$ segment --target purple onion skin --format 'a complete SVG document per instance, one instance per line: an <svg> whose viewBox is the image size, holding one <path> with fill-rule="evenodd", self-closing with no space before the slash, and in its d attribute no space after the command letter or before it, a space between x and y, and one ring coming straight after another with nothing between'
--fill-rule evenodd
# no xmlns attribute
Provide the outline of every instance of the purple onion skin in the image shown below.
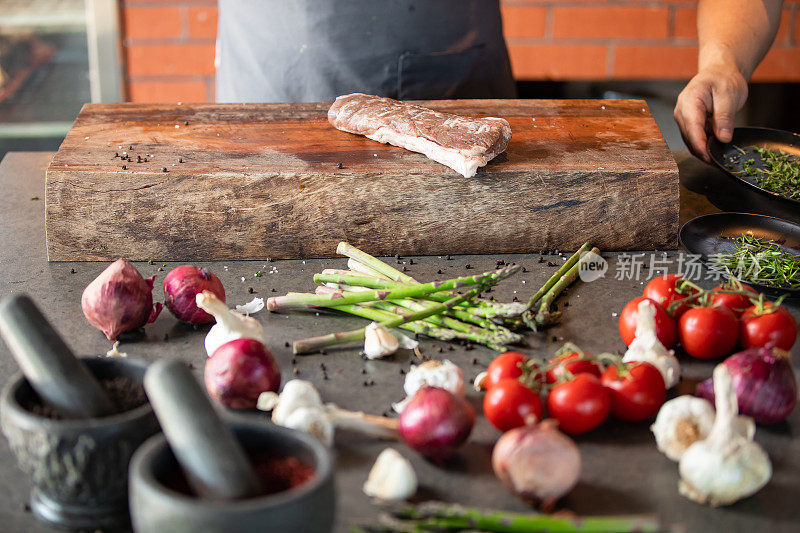
<svg viewBox="0 0 800 533"><path fill-rule="evenodd" d="M255 408L260 394L267 391L278 392L281 381L280 369L270 351L258 340L243 338L229 341L218 348L206 362L204 372L204 382L210 396L227 407L234 409L250 409Z"/></svg>
<svg viewBox="0 0 800 533"><path fill-rule="evenodd" d="M797 384L788 353L778 349L752 348L735 354L727 358L723 363L728 369L733 379L733 385L737 396L740 413L752 417L758 424L774 424L785 420L795 407L797 396ZM697 395L714 403L713 377L697 385Z"/></svg>
<svg viewBox="0 0 800 533"><path fill-rule="evenodd" d="M88 321L103 332L109 340L115 341L121 333L135 330L155 320L162 308L160 302L153 306L152 290L155 276L145 279L131 263L121 257L107 267L102 273L85 288L81 298L81 308Z"/></svg>
<svg viewBox="0 0 800 533"><path fill-rule="evenodd" d="M165 297L165 305L175 317L184 322L195 324L206 324L214 321L214 317L196 306L196 295L205 290L211 291L220 301L225 302L225 291L220 279L209 270L191 265L183 265L173 269L168 273L163 282L163 289Z"/></svg>
<svg viewBox="0 0 800 533"><path fill-rule="evenodd" d="M398 430L405 443L427 458L438 463L444 462L454 454L457 448L463 444L470 434L475 420L475 412L471 405L463 398L457 396L442 388L436 387L422 387L405 407L398 420Z"/></svg>

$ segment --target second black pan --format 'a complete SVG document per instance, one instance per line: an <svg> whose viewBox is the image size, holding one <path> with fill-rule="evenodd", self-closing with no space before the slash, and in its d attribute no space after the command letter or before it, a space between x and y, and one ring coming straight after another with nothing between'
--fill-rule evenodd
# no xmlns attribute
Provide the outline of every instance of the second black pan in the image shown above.
<svg viewBox="0 0 800 533"><path fill-rule="evenodd" d="M684 224L679 233L679 242L688 253L700 255L702 262L708 262L710 255L734 251L734 240L744 234L772 240L779 243L787 251L800 256L800 226L781 219L760 215L740 213L718 213L697 217ZM787 294L793 298L800 297L800 289L778 288L742 280L746 284L751 286L760 292L773 296Z"/></svg>

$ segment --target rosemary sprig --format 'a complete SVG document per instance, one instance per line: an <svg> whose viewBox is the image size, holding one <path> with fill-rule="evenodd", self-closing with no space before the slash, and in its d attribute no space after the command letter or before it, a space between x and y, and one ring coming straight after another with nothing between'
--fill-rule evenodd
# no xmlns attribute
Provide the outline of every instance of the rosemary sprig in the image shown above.
<svg viewBox="0 0 800 533"><path fill-rule="evenodd" d="M761 147L753 146L752 150L759 155L764 168L755 167L755 159L749 158L743 161L741 173L747 176L752 176L761 188L778 194L787 198L800 200L800 159L795 155L781 151ZM743 155L746 155L746 150L735 146L733 147Z"/></svg>
<svg viewBox="0 0 800 533"><path fill-rule="evenodd" d="M774 241L750 235L743 235L735 240L734 251L727 253L720 253L710 257L712 263L729 271L737 278L778 288L800 288L800 256L787 251Z"/></svg>

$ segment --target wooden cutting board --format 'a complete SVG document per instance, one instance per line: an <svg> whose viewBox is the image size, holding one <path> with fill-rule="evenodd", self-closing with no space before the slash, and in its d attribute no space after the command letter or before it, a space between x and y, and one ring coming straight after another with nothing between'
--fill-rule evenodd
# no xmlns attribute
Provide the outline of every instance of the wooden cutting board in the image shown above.
<svg viewBox="0 0 800 533"><path fill-rule="evenodd" d="M532 252L542 250L574 250L587 240L605 250L675 248L678 223L679 185L677 166L643 100L465 100L422 102L432 108L466 115L505 117L514 131L507 150L469 180L424 156L333 129L326 120L327 104L204 104L194 105L86 104L47 170L46 223L49 260L108 260L123 256L131 260L208 260L316 257L335 255L336 242L344 239L376 255Z"/></svg>

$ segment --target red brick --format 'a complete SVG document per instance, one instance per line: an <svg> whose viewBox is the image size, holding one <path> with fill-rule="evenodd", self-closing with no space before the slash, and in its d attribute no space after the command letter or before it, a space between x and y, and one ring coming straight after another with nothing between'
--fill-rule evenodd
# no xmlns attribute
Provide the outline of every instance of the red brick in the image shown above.
<svg viewBox="0 0 800 533"><path fill-rule="evenodd" d="M790 41L791 30L790 32L792 15L791 10L787 9L783 9L780 24L775 39L774 44L788 44Z"/></svg>
<svg viewBox="0 0 800 533"><path fill-rule="evenodd" d="M638 45L618 45L615 51L613 76L618 79L689 79L697 72L697 48L693 46L660 46Z"/></svg>
<svg viewBox="0 0 800 533"><path fill-rule="evenodd" d="M126 47L128 75L133 76L186 75L213 75L215 71L214 62L215 46L211 44L180 44L154 45L138 44Z"/></svg>
<svg viewBox="0 0 800 533"><path fill-rule="evenodd" d="M187 10L189 36L193 38L215 38L217 33L218 12L216 6L190 6Z"/></svg>
<svg viewBox="0 0 800 533"><path fill-rule="evenodd" d="M796 44L800 44L800 9L798 9L796 15L795 14L794 29L793 42Z"/></svg>
<svg viewBox="0 0 800 533"><path fill-rule="evenodd" d="M773 47L766 56L754 73L752 80L763 82L767 81L774 82L785 82L789 81L796 82L800 81L800 47L791 48Z"/></svg>
<svg viewBox="0 0 800 533"><path fill-rule="evenodd" d="M677 39L697 40L697 8L677 8L675 12L673 36Z"/></svg>
<svg viewBox="0 0 800 533"><path fill-rule="evenodd" d="M627 6L606 6L553 7L553 38L624 38L663 39L668 36L669 18L669 10L665 7Z"/></svg>
<svg viewBox="0 0 800 533"><path fill-rule="evenodd" d="M539 38L544 37L545 33L546 17L546 8L538 6L515 5L501 6L501 12L503 24L503 30L505 38Z"/></svg>
<svg viewBox="0 0 800 533"><path fill-rule="evenodd" d="M509 51L514 77L521 80L553 79L557 80L600 79L606 78L606 62L608 50L605 45L565 45L550 44L546 45L509 45Z"/></svg>
<svg viewBox="0 0 800 533"><path fill-rule="evenodd" d="M124 28L124 34L127 39L167 38L180 37L181 33L180 8L176 6L167 6L163 7L126 7L123 12Z"/></svg>
<svg viewBox="0 0 800 533"><path fill-rule="evenodd" d="M192 81L132 81L128 83L128 98L129 102L146 103L168 103L181 102L194 103L207 101L207 82L198 80Z"/></svg>

